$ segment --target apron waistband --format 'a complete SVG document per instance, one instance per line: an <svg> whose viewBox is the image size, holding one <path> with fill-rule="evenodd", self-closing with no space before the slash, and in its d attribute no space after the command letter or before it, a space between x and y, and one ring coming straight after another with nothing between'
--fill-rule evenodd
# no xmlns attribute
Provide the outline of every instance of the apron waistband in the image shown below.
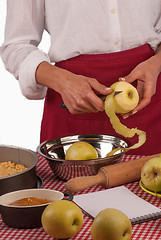
<svg viewBox="0 0 161 240"><path fill-rule="evenodd" d="M98 54L85 54L81 55L65 60L56 63L57 66L61 67L65 68L64 67L67 61L70 64L76 64L88 62L107 61L114 62L119 60L120 61L125 61L126 59L129 60L132 56L135 57L140 58L138 57L144 58L146 55L148 59L151 55L154 55L154 51L150 46L149 44L144 44L144 45L131 49L123 51L110 53Z"/></svg>

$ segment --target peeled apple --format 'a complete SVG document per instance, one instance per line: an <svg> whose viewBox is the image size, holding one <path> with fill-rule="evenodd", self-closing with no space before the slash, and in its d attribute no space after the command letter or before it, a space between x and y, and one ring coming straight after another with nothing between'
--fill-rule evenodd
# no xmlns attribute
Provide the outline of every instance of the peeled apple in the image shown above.
<svg viewBox="0 0 161 240"><path fill-rule="evenodd" d="M137 143L132 146L131 147L122 149L122 150L127 151L131 149L135 149L138 148L145 143L146 139L146 133L143 131L136 128L128 128L120 122L120 121L116 114L124 114L129 112L134 109L137 105L139 101L139 96L136 88L129 83L127 82L120 81L113 84L112 84L110 88L112 88L113 92L106 97L105 104L105 111L110 120L111 123L115 131L119 134L125 137L131 138L136 134L137 134L139 138L138 143ZM121 91L119 94L115 95L114 94L119 91ZM111 156L111 152L107 154L107 156ZM120 150L120 149L121 148L117 149ZM115 151L116 153L116 148Z"/></svg>
<svg viewBox="0 0 161 240"><path fill-rule="evenodd" d="M121 113L121 114L130 112L132 110L138 105L139 100L139 96L137 91L136 88L129 83L125 82L116 82L110 87L115 91L113 92L118 92L120 91L122 93L117 94L113 99L115 110L116 113ZM114 93L113 94L114 96Z"/></svg>

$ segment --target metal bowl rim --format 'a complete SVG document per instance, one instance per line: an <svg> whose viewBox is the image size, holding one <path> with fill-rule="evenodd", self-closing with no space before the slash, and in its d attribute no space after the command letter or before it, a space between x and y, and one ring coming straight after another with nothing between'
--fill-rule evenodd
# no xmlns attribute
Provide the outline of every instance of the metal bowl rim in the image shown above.
<svg viewBox="0 0 161 240"><path fill-rule="evenodd" d="M66 136L60 138L54 139L50 139L43 142L37 147L37 151L40 155L48 160L48 161L53 162L60 162L65 163L63 162L74 163L81 163L79 164L91 162L97 163L99 161L100 163L102 159L102 161L113 159L113 156L110 156L102 158L93 159L87 160L68 160L57 158L52 158L48 156L43 153L42 154L41 148L47 143L53 142L63 138L69 137L85 136L83 137L89 136L93 137L93 138L100 135L103 136L107 136L111 137L116 138L123 141L127 144L127 147L131 146L131 145L130 141L122 137L114 135L100 134L80 134L76 135ZM121 153L113 155L116 156L118 158L124 154L123 152Z"/></svg>

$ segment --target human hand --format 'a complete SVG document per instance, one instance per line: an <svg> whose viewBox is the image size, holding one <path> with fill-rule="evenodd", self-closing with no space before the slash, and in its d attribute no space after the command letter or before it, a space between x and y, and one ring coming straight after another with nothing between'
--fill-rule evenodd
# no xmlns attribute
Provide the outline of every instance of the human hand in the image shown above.
<svg viewBox="0 0 161 240"><path fill-rule="evenodd" d="M139 111L149 104L151 101L152 96L154 95L156 91L157 79L160 72L160 68L157 63L156 65L155 58L154 56L136 66L131 72L130 74L122 78L121 76L119 79L119 81L126 81L130 83L137 81L137 89L139 94L140 100L138 105L129 113L123 115L123 118L126 118L135 113Z"/></svg>
<svg viewBox="0 0 161 240"><path fill-rule="evenodd" d="M104 110L104 102L94 93L96 92L102 95L106 95L112 92L112 90L104 85L100 84L96 79L83 76L75 74L71 72L53 65L47 62L41 62L36 71L36 79L37 83L48 87L54 90L59 93L62 97L64 103L68 109L72 114L77 114L91 112L96 112Z"/></svg>
<svg viewBox="0 0 161 240"><path fill-rule="evenodd" d="M106 95L112 92L112 89L108 88L104 85L100 84L96 79L74 74L65 70L62 70L63 74L62 73L61 78L62 80L59 81L60 85L57 90L61 95L64 102L69 111L73 114L78 114L83 113L94 112L103 111L104 109L104 102L95 94L95 90L98 94Z"/></svg>

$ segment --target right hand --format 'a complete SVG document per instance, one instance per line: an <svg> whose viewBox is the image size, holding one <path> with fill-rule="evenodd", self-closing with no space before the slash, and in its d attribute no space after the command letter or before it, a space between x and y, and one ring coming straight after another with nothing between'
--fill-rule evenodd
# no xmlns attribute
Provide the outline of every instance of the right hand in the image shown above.
<svg viewBox="0 0 161 240"><path fill-rule="evenodd" d="M42 82L42 75L41 78L37 78L37 82L53 89L59 93L61 94L63 102L71 113L74 114L86 113L93 112L104 111L104 102L96 95L94 91L95 91L99 94L107 95L108 94L112 92L112 89L107 88L106 86L99 83L96 79L87 77L81 75L77 75L68 71L52 65L51 64L50 71L46 71L47 76L46 79L46 83ZM39 71L38 75L38 77L40 73Z"/></svg>
<svg viewBox="0 0 161 240"><path fill-rule="evenodd" d="M104 111L104 103L94 92L94 90L101 94L105 95L109 94L112 90L107 89L104 85L100 84L96 79L92 78L85 77L81 75L77 75L69 72L64 80L64 84L62 84L60 90L59 88L59 93L60 93L65 104L68 108L69 110L72 114L76 114L92 112Z"/></svg>

